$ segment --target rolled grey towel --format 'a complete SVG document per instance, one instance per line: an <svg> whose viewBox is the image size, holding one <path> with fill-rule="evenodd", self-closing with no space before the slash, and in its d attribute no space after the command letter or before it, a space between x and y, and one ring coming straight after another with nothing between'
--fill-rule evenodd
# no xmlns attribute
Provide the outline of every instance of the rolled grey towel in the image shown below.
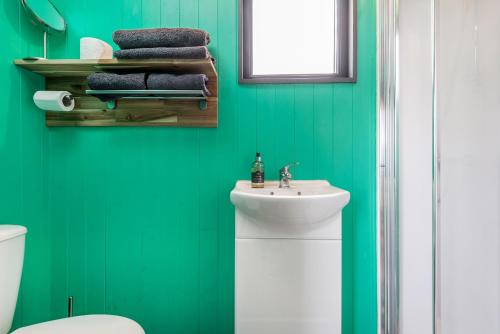
<svg viewBox="0 0 500 334"><path fill-rule="evenodd" d="M146 73L117 74L113 73L103 73L99 72L97 73L93 73L88 76L88 85L90 89L97 90L146 90Z"/></svg>
<svg viewBox="0 0 500 334"><path fill-rule="evenodd" d="M146 48L163 47L178 47L201 46L205 46L209 44L210 40L209 34L205 30L186 28L159 28L155 29L120 30L118 30L113 33L113 41L122 49Z"/></svg>
<svg viewBox="0 0 500 334"><path fill-rule="evenodd" d="M153 90L201 90L207 95L211 95L207 88L208 78L205 74L187 74L177 75L165 73L151 73L147 79L147 85L148 89Z"/></svg>
<svg viewBox="0 0 500 334"><path fill-rule="evenodd" d="M87 77L89 88L93 90L143 90L147 89L146 82L146 73L119 74L111 73L102 73L93 73ZM108 101L120 97L119 95L95 95L102 101Z"/></svg>
<svg viewBox="0 0 500 334"><path fill-rule="evenodd" d="M119 59L157 59L161 58L174 59L207 59L211 57L209 52L206 46L198 46L196 47L175 47L171 48L167 47L147 48L128 49L122 50L114 51L114 56Z"/></svg>

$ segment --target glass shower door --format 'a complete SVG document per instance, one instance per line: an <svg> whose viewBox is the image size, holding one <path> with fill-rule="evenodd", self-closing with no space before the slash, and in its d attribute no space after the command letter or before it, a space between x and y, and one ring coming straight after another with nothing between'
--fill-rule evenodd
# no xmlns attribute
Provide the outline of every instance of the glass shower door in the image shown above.
<svg viewBox="0 0 500 334"><path fill-rule="evenodd" d="M441 334L500 334L500 21L498 17L500 10L500 0L436 0L435 33L436 40L435 133L435 188L436 264L435 272L436 286L435 292L436 304L436 332Z"/></svg>

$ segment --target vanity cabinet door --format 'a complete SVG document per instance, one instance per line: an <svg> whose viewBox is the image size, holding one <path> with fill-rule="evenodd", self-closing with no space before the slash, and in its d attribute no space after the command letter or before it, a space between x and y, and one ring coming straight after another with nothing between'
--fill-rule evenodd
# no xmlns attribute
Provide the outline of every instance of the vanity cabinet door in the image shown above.
<svg viewBox="0 0 500 334"><path fill-rule="evenodd" d="M236 334L341 334L341 240L260 239L236 239L236 306Z"/></svg>

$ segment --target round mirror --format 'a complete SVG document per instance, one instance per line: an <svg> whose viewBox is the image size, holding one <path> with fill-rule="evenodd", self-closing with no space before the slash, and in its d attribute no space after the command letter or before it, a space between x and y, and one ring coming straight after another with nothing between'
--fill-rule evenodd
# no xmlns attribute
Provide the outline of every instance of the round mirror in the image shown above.
<svg viewBox="0 0 500 334"><path fill-rule="evenodd" d="M26 12L35 25L40 26L44 31L49 32L65 32L66 28L66 23L64 19L57 9L50 0L20 0Z"/></svg>

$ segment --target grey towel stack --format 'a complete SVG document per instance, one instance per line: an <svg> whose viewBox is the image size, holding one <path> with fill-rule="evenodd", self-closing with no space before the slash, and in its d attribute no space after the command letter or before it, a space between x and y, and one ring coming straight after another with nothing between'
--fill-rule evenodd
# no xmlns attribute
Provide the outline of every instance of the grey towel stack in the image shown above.
<svg viewBox="0 0 500 334"><path fill-rule="evenodd" d="M87 79L89 88L92 90L178 90L201 90L206 96L211 95L207 87L208 77L204 74L184 74L178 75L166 73L153 73L149 74L143 73L121 74L96 72L89 75ZM122 97L124 95L116 94L107 95L99 94L96 97L105 102L111 100Z"/></svg>
<svg viewBox="0 0 500 334"><path fill-rule="evenodd" d="M122 49L114 52L115 57L120 59L211 59L207 46L210 41L209 33L200 29L180 28L159 28L157 29L118 30L113 33L113 40ZM108 73L93 73L88 78L88 85L91 90L200 90L206 95L210 95L207 87L208 77L204 74L179 74L157 73L150 74L146 73L120 74ZM104 95L98 94L97 97L103 101L107 101L121 97L118 95Z"/></svg>
<svg viewBox="0 0 500 334"><path fill-rule="evenodd" d="M206 46L210 43L209 34L204 30L188 28L159 28L155 29L118 30L113 33L113 41L122 49L114 52L115 58L130 59L153 59L157 58L180 59L207 59L211 57Z"/></svg>

